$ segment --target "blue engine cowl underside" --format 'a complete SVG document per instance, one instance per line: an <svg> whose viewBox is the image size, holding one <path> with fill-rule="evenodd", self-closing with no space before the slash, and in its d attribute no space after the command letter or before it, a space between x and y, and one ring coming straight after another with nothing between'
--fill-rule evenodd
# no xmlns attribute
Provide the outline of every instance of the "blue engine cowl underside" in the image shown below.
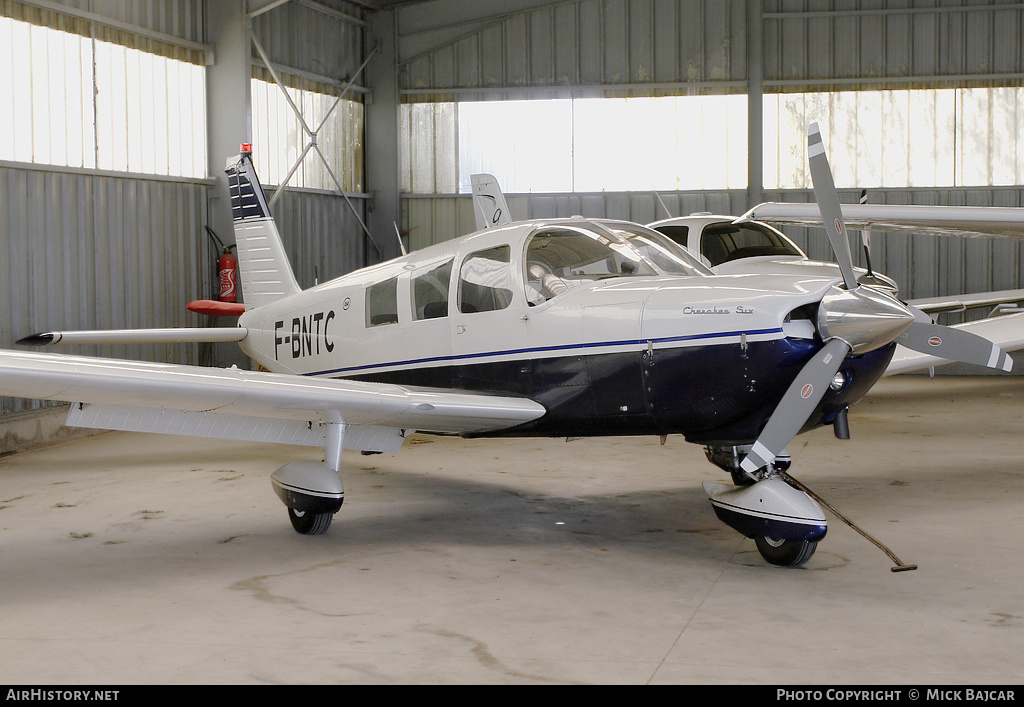
<svg viewBox="0 0 1024 707"><path fill-rule="evenodd" d="M513 429L490 434L501 436L579 436L647 434L684 434L689 442L712 445L750 444L755 440L792 380L823 344L811 339L783 338L770 341L670 348L629 352L512 360L488 363L465 363L378 373L358 377L363 380L467 390L527 397L543 404L548 411L542 418ZM861 356L848 357L841 368L850 382L840 391L828 391L801 431L831 423L840 412L861 398L883 373L895 349L894 344Z"/></svg>

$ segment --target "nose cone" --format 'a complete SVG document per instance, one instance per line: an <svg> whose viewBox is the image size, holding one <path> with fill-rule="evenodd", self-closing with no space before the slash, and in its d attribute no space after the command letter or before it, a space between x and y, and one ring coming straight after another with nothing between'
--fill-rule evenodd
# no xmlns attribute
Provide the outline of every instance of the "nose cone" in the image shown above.
<svg viewBox="0 0 1024 707"><path fill-rule="evenodd" d="M823 339L838 338L849 344L854 354L865 353L889 344L907 329L914 320L914 315L902 304L886 293L869 287L860 287L850 290L835 287L822 299L818 317L818 328Z"/></svg>

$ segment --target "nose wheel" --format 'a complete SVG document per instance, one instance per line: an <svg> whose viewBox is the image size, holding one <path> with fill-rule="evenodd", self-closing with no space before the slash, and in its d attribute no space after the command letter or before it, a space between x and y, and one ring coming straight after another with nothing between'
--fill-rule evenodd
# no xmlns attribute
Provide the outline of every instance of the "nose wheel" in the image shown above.
<svg viewBox="0 0 1024 707"><path fill-rule="evenodd" d="M757 548L762 557L770 564L785 567L796 567L804 564L812 557L819 542L815 541L788 539L779 539L766 536L756 536L754 540Z"/></svg>
<svg viewBox="0 0 1024 707"><path fill-rule="evenodd" d="M293 508L288 508L288 515L293 527L298 533L308 535L317 535L325 533L328 529L330 525L334 514L329 512L327 513L317 513L310 511L300 511Z"/></svg>

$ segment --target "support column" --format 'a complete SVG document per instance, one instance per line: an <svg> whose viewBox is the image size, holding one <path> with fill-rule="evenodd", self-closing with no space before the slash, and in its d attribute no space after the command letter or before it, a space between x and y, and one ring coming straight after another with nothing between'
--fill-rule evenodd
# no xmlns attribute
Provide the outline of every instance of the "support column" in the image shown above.
<svg viewBox="0 0 1024 707"><path fill-rule="evenodd" d="M764 147L763 140L764 121L763 114L763 15L762 0L750 0L747 4L746 37L748 112L748 171L747 210L764 201L763 174L764 165L763 154Z"/></svg>
<svg viewBox="0 0 1024 707"><path fill-rule="evenodd" d="M250 102L251 56L245 0L218 0L207 5L208 39L214 46L215 63L207 67L206 78L207 117L208 173L217 183L209 190L208 213L209 225L225 245L232 245L235 241L227 178L224 169L226 158L238 154L240 143L251 142L251 106ZM242 368L249 368L249 361L235 344L215 344L214 365L225 367L235 364ZM216 326L233 326L235 318L217 318ZM215 258L210 258L210 268Z"/></svg>
<svg viewBox="0 0 1024 707"><path fill-rule="evenodd" d="M220 0L207 4L209 39L215 45L215 63L207 68L207 104L208 172L217 182L210 205L211 226L225 244L234 243L233 227L228 188L224 165L227 158L238 153L240 143L251 142L250 82L251 78L250 40L248 32L245 0Z"/></svg>
<svg viewBox="0 0 1024 707"><path fill-rule="evenodd" d="M365 107L365 161L366 191L372 195L367 215L367 224L374 240L382 249L381 261L401 255L394 224L400 224L399 102L398 97L396 22L394 11L377 11L373 15L369 39L371 47L375 42L379 50L366 67L366 84L373 89ZM366 250L368 260L376 260L376 249L369 243Z"/></svg>

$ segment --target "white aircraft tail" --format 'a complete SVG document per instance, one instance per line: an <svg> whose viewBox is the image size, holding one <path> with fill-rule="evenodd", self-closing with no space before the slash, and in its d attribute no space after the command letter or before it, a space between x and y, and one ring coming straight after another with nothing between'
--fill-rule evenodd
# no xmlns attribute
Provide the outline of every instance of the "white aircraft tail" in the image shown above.
<svg viewBox="0 0 1024 707"><path fill-rule="evenodd" d="M511 222L507 205L499 184L493 175L486 174L473 174L471 178L476 226L477 230L506 224Z"/></svg>
<svg viewBox="0 0 1024 707"><path fill-rule="evenodd" d="M237 156L229 158L225 170L228 175L242 294L246 309L252 309L301 291L295 279L278 231L248 152L243 152Z"/></svg>

